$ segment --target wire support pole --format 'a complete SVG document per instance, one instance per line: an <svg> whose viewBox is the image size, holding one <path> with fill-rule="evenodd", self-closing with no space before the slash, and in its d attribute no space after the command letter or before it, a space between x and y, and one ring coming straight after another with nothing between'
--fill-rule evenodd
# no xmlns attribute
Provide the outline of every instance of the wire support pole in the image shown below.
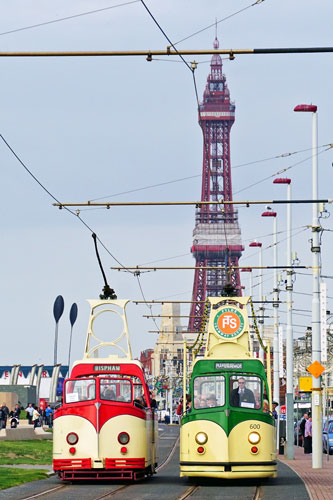
<svg viewBox="0 0 333 500"><path fill-rule="evenodd" d="M317 362L321 363L321 349L320 326L320 270L321 272L320 259L321 246L320 239L320 224L318 214L318 205L313 203L312 220L312 240L311 249L312 253L313 275L312 315L312 362ZM312 431L313 445L312 468L322 468L323 464L322 455L323 451L322 440L322 415L321 411L322 405L321 382L321 377L312 377L312 409L313 427ZM317 112L312 112L312 139L313 153L312 170L313 192L313 199L317 199L318 187L318 157L316 148L317 146L317 136L318 132L317 125Z"/></svg>
<svg viewBox="0 0 333 500"><path fill-rule="evenodd" d="M293 350L293 336L292 303L292 293L293 289L292 274L292 270L287 273L287 282L286 286L287 298L287 317L286 340L286 409L287 419L286 424L287 444L286 455L288 459L294 459L294 395L293 372L294 361ZM288 205L287 210L287 261L289 265L291 265L292 259L292 222L291 205ZM289 200L291 196L291 184L287 184L287 194Z"/></svg>
<svg viewBox="0 0 333 500"><path fill-rule="evenodd" d="M126 51L111 51L107 50L103 51L0 51L0 57L108 57L145 56L148 61L152 61L153 56L178 56L202 55L204 56L217 54L222 55L228 55L232 61L236 55L254 55L277 54L323 53L333 53L333 47L316 47L274 48L231 49L214 49L192 50L173 50L169 47L165 50L150 50L136 51L132 50Z"/></svg>

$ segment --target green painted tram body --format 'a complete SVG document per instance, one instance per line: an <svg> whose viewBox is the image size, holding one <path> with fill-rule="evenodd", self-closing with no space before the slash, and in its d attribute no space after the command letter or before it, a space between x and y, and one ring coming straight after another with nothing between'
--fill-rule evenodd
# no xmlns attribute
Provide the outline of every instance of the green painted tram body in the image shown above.
<svg viewBox="0 0 333 500"><path fill-rule="evenodd" d="M244 349L233 339L233 346L228 345L225 350L222 344L209 351L210 344L207 340L207 352L204 358L197 359L193 366L189 390L191 395L192 408L181 417L180 438L180 476L209 477L229 479L250 478L277 477L276 433L275 420L271 413L264 411L263 401L269 393L265 370L261 360L251 357L247 351L245 358L239 357ZM231 404L231 391L236 379L244 378L255 380L258 387L260 386L260 400L256 401L257 407L236 407ZM195 385L199 386L201 380L208 384L207 380L215 380L216 396L220 398L215 407L205 408L196 407L195 398ZM223 394L218 395L216 380L223 386ZM226 358L221 356L224 350L227 354ZM253 439L259 440L253 444ZM232 357L232 351L236 356ZM214 383L210 384L212 388Z"/></svg>

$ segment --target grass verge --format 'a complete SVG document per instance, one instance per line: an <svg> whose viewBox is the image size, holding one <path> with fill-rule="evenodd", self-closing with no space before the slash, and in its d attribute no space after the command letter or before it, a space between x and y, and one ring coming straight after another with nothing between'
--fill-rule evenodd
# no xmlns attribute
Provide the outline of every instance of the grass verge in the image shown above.
<svg viewBox="0 0 333 500"><path fill-rule="evenodd" d="M48 440L32 440L28 441L0 441L0 465L32 464L39 465L52 464L52 441Z"/></svg>
<svg viewBox="0 0 333 500"><path fill-rule="evenodd" d="M10 468L0 467L0 489L4 489L19 485L24 483L33 481L47 478L47 472L49 472L45 470L33 469L24 469Z"/></svg>

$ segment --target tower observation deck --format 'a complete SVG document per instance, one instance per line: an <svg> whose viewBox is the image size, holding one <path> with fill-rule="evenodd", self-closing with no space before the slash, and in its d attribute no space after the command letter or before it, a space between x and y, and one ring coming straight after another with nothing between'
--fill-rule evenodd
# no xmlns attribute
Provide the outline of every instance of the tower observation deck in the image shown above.
<svg viewBox="0 0 333 500"><path fill-rule="evenodd" d="M211 61L211 69L203 96L203 100L199 109L199 123L203 132L203 161L201 201L221 201L221 205L205 205L196 209L195 226L193 233L193 244L191 251L196 261L196 266L192 296L193 301L188 328L192 331L199 331L205 306L203 302L209 296L214 297L221 296L225 286L228 282L233 286L236 295L241 296L239 269L228 268L228 266L238 266L238 261L244 248L241 242L241 232L238 223L238 214L233 205L223 205L223 200L232 201L232 189L230 155L230 131L235 119L235 105L230 99L230 93L226 82L226 78L222 71L222 60L219 54L213 54ZM220 46L216 37L213 45L216 50ZM218 267L218 269L208 270L204 267Z"/></svg>

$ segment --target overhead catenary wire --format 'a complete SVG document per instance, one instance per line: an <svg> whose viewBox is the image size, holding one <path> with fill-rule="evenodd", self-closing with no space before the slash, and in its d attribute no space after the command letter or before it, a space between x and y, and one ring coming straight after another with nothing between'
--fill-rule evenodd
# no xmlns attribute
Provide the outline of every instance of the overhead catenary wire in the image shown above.
<svg viewBox="0 0 333 500"><path fill-rule="evenodd" d="M116 8L140 2L140 0L132 0L123 3L110 6L102 8L71 15L56 19L35 24L23 27L5 31L4 32L0 32L0 36L11 34L44 26L61 22L68 20L102 12Z"/></svg>
<svg viewBox="0 0 333 500"><path fill-rule="evenodd" d="M58 203L60 203L57 197L54 196L32 172L26 165L14 150L2 134L0 134L0 137L5 145L25 170L34 180L52 199ZM107 247L101 239L97 236L95 231L75 212L67 208L65 208L67 212L74 216L89 230L92 235L95 235L95 238L109 255L125 270L125 267L112 253ZM141 294L144 300L146 300L140 281L140 276L136 273L129 270L126 271L136 276ZM154 322L156 327L158 327L155 321ZM148 309L152 312L151 308Z"/></svg>
<svg viewBox="0 0 333 500"><path fill-rule="evenodd" d="M91 198L90 202L98 201L106 198L110 198L123 195L141 191L175 183L182 182L192 179L198 178L202 176L202 173L193 175L175 179L172 179L168 181L157 183L120 192L102 196L101 197ZM272 160L285 158L294 155L311 150L313 148L308 148L293 152L283 153L273 156L240 164L233 166L231 166L231 170L266 162ZM324 145L318 146L318 150L324 147L332 146L329 143ZM183 61L176 61L180 63Z"/></svg>
<svg viewBox="0 0 333 500"><path fill-rule="evenodd" d="M174 45L178 45L178 44L195 36L217 25L218 24L239 14L258 4L263 3L264 0L256 0L255 2L231 14L221 19L216 21L205 27L193 33L174 43Z"/></svg>

